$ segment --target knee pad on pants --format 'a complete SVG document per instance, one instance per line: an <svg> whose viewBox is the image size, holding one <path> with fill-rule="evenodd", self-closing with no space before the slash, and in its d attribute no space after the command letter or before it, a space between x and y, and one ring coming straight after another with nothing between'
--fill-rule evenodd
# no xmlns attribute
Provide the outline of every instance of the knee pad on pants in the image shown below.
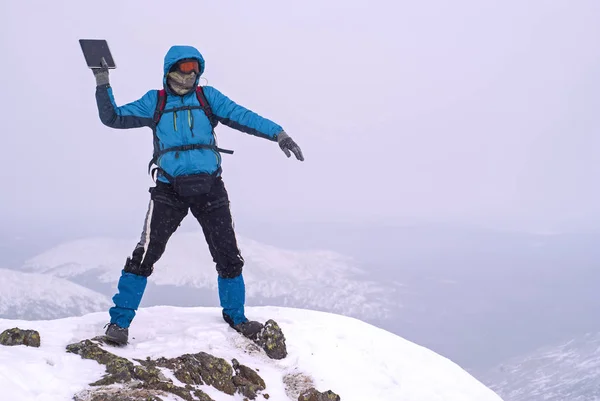
<svg viewBox="0 0 600 401"><path fill-rule="evenodd" d="M139 264L135 263L130 259L132 258L127 258L127 260L124 269L125 272L134 274L145 277L149 277L152 274L153 270L153 266L147 266L143 264Z"/></svg>

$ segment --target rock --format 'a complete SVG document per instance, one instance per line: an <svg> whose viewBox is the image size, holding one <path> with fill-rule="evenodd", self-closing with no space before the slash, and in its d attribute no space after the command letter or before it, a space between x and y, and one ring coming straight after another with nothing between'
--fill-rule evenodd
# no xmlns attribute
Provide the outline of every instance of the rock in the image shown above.
<svg viewBox="0 0 600 401"><path fill-rule="evenodd" d="M198 401L214 401L214 400L201 390L196 390L195 392L194 390L194 394L198 399Z"/></svg>
<svg viewBox="0 0 600 401"><path fill-rule="evenodd" d="M195 354L186 354L173 359L160 358L156 361L157 366L169 368L174 371L175 377L183 383L197 385L207 384L212 386L219 390L231 395L235 394L236 388L233 382L233 369L225 359L218 358L203 352Z"/></svg>
<svg viewBox="0 0 600 401"><path fill-rule="evenodd" d="M200 363L192 355L184 355L174 359L160 358L155 362L156 366L164 367L173 371L176 378L184 384L192 385L203 385L204 383L200 369Z"/></svg>
<svg viewBox="0 0 600 401"><path fill-rule="evenodd" d="M233 358L232 363L236 374L233 378L233 381L239 392L249 399L253 400L257 397L257 393L266 389L266 385L263 379L259 376L257 372L247 366L239 364L237 360Z"/></svg>
<svg viewBox="0 0 600 401"><path fill-rule="evenodd" d="M137 366L131 361L108 352L100 347L101 340L97 337L92 340L84 340L78 343L68 345L66 351L79 355L83 358L94 360L106 366L106 373L104 377L96 382L89 384L100 388L89 395L74 398L78 401L158 401L162 401L161 397L169 393L174 394L188 401L215 401L199 389L179 387L170 380L166 378L159 368L156 362L151 360L139 361L141 366ZM116 383L121 383L126 386L117 390L105 388Z"/></svg>
<svg viewBox="0 0 600 401"><path fill-rule="evenodd" d="M90 340L84 340L78 343L71 344L66 347L68 352L80 355L82 358L94 360L101 364L106 365L106 374L103 378L96 382L90 385L94 386L108 385L116 383L125 383L131 381L135 374L134 366L132 362L124 358L119 357L109 352L104 350L96 343Z"/></svg>
<svg viewBox="0 0 600 401"><path fill-rule="evenodd" d="M185 366L179 365L179 377L185 378L189 382L184 382L185 387L176 386L171 380L166 378L159 367L169 367L172 371L177 365L177 358L172 359L160 358L154 361L149 358L145 360L134 359L143 366L135 366L136 378L142 382L139 386L150 389L160 390L177 395L185 400L193 400L192 393L201 401L214 401L200 389L195 389L191 384L203 384L201 377L198 373L193 370L193 364L185 365L193 371L188 372L185 371Z"/></svg>
<svg viewBox="0 0 600 401"><path fill-rule="evenodd" d="M340 396L336 394L329 390L323 393L319 392L314 387L302 393L298 398L298 401L341 401Z"/></svg>
<svg viewBox="0 0 600 401"><path fill-rule="evenodd" d="M165 382L163 381L159 381L152 384L145 382L139 384L136 386L150 390L156 390L159 392L169 393L174 394L178 396L187 401L196 401L191 395L192 392L196 397L202 401L215 401L207 395L202 391L198 389L194 389L193 387L188 388L187 385L185 388L177 386L170 381Z"/></svg>
<svg viewBox="0 0 600 401"><path fill-rule="evenodd" d="M0 344L7 346L23 345L31 347L40 347L41 343L41 340L39 332L32 330L22 330L18 328L13 328L6 330L0 334Z"/></svg>
<svg viewBox="0 0 600 401"><path fill-rule="evenodd" d="M267 354L272 359L284 359L287 355L287 351L285 341L285 337L280 327L274 320L270 319L265 324L264 328L259 335L256 342Z"/></svg>
<svg viewBox="0 0 600 401"><path fill-rule="evenodd" d="M89 394L83 397L75 396L74 401L163 401L163 399L153 394L146 390L117 389L116 389L112 390L97 392L90 396Z"/></svg>
<svg viewBox="0 0 600 401"><path fill-rule="evenodd" d="M79 355L83 358L94 360L106 367L106 373L103 378L92 384L96 388L84 396L76 396L74 401L158 401L170 393L188 401L214 401L197 386L209 385L226 394L233 395L239 391L247 400L255 400L259 394L267 388L265 382L255 370L233 359L231 366L227 361L204 352L193 354L185 354L175 358L159 358L155 360L150 358L129 360L113 354L102 347L103 343L101 336L68 345L66 351ZM175 384L165 376L164 370L170 370L184 387ZM120 383L117 387L111 385ZM263 398L268 399L266 393Z"/></svg>
<svg viewBox="0 0 600 401"><path fill-rule="evenodd" d="M138 379L150 385L153 385L160 382L167 382L168 380L164 375L157 367L153 366L134 366L134 376Z"/></svg>
<svg viewBox="0 0 600 401"><path fill-rule="evenodd" d="M235 388L232 377L233 373L233 370L231 366L225 359L216 357L204 352L201 352L193 355L201 362L201 373L205 383L214 387L219 390L231 395L235 394Z"/></svg>

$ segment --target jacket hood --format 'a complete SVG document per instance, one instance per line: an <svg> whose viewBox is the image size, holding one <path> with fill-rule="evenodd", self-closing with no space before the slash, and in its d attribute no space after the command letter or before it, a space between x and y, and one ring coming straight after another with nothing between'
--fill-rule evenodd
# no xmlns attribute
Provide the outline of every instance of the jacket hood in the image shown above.
<svg viewBox="0 0 600 401"><path fill-rule="evenodd" d="M182 59L190 58L197 59L199 63L200 70L197 76L196 85L200 77L203 73L205 68L205 62L203 57L201 53L195 48L191 46L181 45L175 45L170 48L166 54L164 60L164 69L163 82L166 88L166 83L167 75L172 66Z"/></svg>

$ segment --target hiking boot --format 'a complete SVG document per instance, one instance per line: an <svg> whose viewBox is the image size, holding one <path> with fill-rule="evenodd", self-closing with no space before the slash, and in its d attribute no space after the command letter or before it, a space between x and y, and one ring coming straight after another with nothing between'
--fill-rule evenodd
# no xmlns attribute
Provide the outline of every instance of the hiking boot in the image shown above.
<svg viewBox="0 0 600 401"><path fill-rule="evenodd" d="M246 337L252 340L257 340L259 333L264 329L264 325L258 322L254 321L245 321L247 322L240 323L232 327Z"/></svg>
<svg viewBox="0 0 600 401"><path fill-rule="evenodd" d="M123 328L114 323L109 323L104 337L106 341L119 345L126 345L128 342L128 328Z"/></svg>

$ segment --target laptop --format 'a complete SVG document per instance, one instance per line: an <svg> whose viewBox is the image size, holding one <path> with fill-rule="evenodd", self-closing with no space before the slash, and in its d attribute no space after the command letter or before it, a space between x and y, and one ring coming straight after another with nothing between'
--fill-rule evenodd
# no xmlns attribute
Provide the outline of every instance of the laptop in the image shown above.
<svg viewBox="0 0 600 401"><path fill-rule="evenodd" d="M106 40L100 39L81 39L79 40L88 68L102 68L101 61L104 57L109 69L114 69L116 66Z"/></svg>

